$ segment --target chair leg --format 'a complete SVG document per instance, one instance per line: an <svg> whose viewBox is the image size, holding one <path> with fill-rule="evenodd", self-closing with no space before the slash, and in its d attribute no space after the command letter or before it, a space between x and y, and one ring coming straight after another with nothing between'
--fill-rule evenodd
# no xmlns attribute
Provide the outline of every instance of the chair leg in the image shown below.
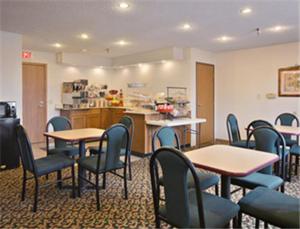
<svg viewBox="0 0 300 229"><path fill-rule="evenodd" d="M125 166L124 171L124 177L123 175L124 184L125 198L126 199L128 199L128 195L127 184L127 174L126 173L127 169Z"/></svg>
<svg viewBox="0 0 300 229"><path fill-rule="evenodd" d="M72 198L76 198L75 189L75 169L73 164L71 168L72 174Z"/></svg>
<svg viewBox="0 0 300 229"><path fill-rule="evenodd" d="M292 155L290 155L289 162L289 174L288 181L291 182L292 175L292 171L293 161L292 163L293 159Z"/></svg>
<svg viewBox="0 0 300 229"><path fill-rule="evenodd" d="M100 209L100 205L99 190L99 176L100 175L96 174L96 188L95 186L96 192L96 205L98 212Z"/></svg>
<svg viewBox="0 0 300 229"><path fill-rule="evenodd" d="M102 182L102 188L105 189L106 187L106 173L103 173L102 177L103 181L102 179L103 184ZM97 174L96 176L98 176Z"/></svg>
<svg viewBox="0 0 300 229"><path fill-rule="evenodd" d="M27 177L26 170L23 170L23 181L22 188L21 201L24 201L25 200L26 190L26 183Z"/></svg>
<svg viewBox="0 0 300 229"><path fill-rule="evenodd" d="M218 196L219 196L219 190L218 185L215 185L215 195Z"/></svg>
<svg viewBox="0 0 300 229"><path fill-rule="evenodd" d="M299 156L296 156L295 161L296 159L295 164L295 175L298 175L299 159Z"/></svg>
<svg viewBox="0 0 300 229"><path fill-rule="evenodd" d="M39 187L38 178L35 178L35 190L34 199L33 212L36 212L37 210L38 199Z"/></svg>
<svg viewBox="0 0 300 229"><path fill-rule="evenodd" d="M81 186L80 188L81 184L81 182L80 173L79 175L80 167L78 163L78 174L77 181L78 185L77 183L78 187L77 186L78 197L81 197Z"/></svg>
<svg viewBox="0 0 300 229"><path fill-rule="evenodd" d="M281 192L284 193L285 191L285 184L283 183L280 188Z"/></svg>
<svg viewBox="0 0 300 229"><path fill-rule="evenodd" d="M239 216L237 216L233 218L232 221L232 228L239 228Z"/></svg>
<svg viewBox="0 0 300 229"><path fill-rule="evenodd" d="M129 175L129 179L131 182L132 178L132 174L131 161L131 156L129 156L128 163Z"/></svg>
<svg viewBox="0 0 300 229"><path fill-rule="evenodd" d="M259 228L260 222L258 218L255 218L255 228Z"/></svg>
<svg viewBox="0 0 300 229"><path fill-rule="evenodd" d="M268 223L266 222L264 222L264 228L268 228Z"/></svg>
<svg viewBox="0 0 300 229"><path fill-rule="evenodd" d="M243 188L242 191L243 192L242 195L245 196L246 194L246 188Z"/></svg>
<svg viewBox="0 0 300 229"><path fill-rule="evenodd" d="M155 228L160 228L160 220L158 216L156 216L155 219L155 226L156 224Z"/></svg>
<svg viewBox="0 0 300 229"><path fill-rule="evenodd" d="M49 179L49 175L47 175L49 174L45 175L47 181Z"/></svg>
<svg viewBox="0 0 300 229"><path fill-rule="evenodd" d="M60 190L62 187L62 181L61 183L62 175L61 170L57 171L57 181L58 179L57 185Z"/></svg>
<svg viewBox="0 0 300 229"><path fill-rule="evenodd" d="M243 212L239 211L238 218L238 222L237 227L240 228L242 227L242 213Z"/></svg>

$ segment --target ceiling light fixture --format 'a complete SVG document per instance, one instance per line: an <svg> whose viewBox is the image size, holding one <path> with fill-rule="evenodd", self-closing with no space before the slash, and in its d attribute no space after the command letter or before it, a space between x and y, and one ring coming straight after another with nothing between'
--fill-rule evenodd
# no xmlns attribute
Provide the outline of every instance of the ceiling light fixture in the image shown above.
<svg viewBox="0 0 300 229"><path fill-rule="evenodd" d="M121 2L119 5L119 6L121 9L125 9L129 8L129 4L125 2Z"/></svg>
<svg viewBox="0 0 300 229"><path fill-rule="evenodd" d="M281 32L286 30L290 28L286 26L277 25L277 26L272 27L268 29L269 31L274 32Z"/></svg>
<svg viewBox="0 0 300 229"><path fill-rule="evenodd" d="M59 48L63 46L59 43L56 43L52 45L57 48Z"/></svg>
<svg viewBox="0 0 300 229"><path fill-rule="evenodd" d="M241 14L246 15L252 13L252 9L250 7L246 7L240 10L240 12Z"/></svg>
<svg viewBox="0 0 300 229"><path fill-rule="evenodd" d="M190 30L192 28L190 24L186 23L184 24L183 24L182 28L185 30Z"/></svg>
<svg viewBox="0 0 300 229"><path fill-rule="evenodd" d="M81 39L89 39L89 35L85 33L82 33L80 36Z"/></svg>
<svg viewBox="0 0 300 229"><path fill-rule="evenodd" d="M128 45L128 42L124 41L125 40L121 40L117 42L118 45L123 46Z"/></svg>
<svg viewBox="0 0 300 229"><path fill-rule="evenodd" d="M84 52L87 52L87 49L83 49L80 51Z"/></svg>
<svg viewBox="0 0 300 229"><path fill-rule="evenodd" d="M233 38L228 36L224 36L226 35L222 36L216 39L219 41L222 42L227 42L233 40Z"/></svg>

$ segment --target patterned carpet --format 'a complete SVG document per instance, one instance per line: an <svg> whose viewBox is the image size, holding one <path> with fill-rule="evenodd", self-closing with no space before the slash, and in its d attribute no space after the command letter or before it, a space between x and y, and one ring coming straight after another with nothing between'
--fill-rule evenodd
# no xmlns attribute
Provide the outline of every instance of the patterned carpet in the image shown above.
<svg viewBox="0 0 300 229"><path fill-rule="evenodd" d="M121 178L111 175L107 175L107 185L106 189L100 191L101 211L96 211L96 205L95 192L92 190L83 191L81 198L74 199L70 198L70 190L59 190L53 185L41 189L37 214L31 211L33 200L34 182L30 180L27 186L27 195L25 201L20 202L21 181L22 169L20 168L13 170L0 172L0 228L99 228L121 228L154 227L154 217L149 172L149 159L145 158L133 162L133 181L128 182L129 200L122 199L123 185ZM300 195L300 185L299 178L294 177L292 182L286 184L286 193L299 197ZM254 222L251 217L243 217L243 228L254 228ZM239 191L231 197L235 201L242 197ZM49 179L53 181L56 177L54 173ZM43 177L41 184L46 181ZM213 194L213 189L210 190Z"/></svg>

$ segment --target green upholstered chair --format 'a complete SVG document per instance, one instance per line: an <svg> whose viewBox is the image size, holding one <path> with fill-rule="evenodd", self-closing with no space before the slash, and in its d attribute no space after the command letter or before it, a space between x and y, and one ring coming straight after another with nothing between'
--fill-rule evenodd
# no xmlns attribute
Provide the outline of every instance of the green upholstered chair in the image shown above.
<svg viewBox="0 0 300 229"><path fill-rule="evenodd" d="M229 224L232 219L237 217L240 207L229 200L207 193L201 191L201 182L193 165L185 155L180 151L171 147L161 147L152 154L150 161L150 168L152 192L154 205L156 228L159 228L161 220L166 222L174 227L181 228L220 228ZM164 182L165 201L161 204L160 196L159 174L158 168L160 166ZM188 174L191 174L193 181L195 184L193 189L188 188Z"/></svg>
<svg viewBox="0 0 300 229"><path fill-rule="evenodd" d="M242 140L240 134L238 123L236 116L232 114L228 114L226 122L228 135L229 140L229 144L233 146L244 148L254 148L255 146L255 145L254 141L248 141L249 147L247 145L247 140Z"/></svg>
<svg viewBox="0 0 300 229"><path fill-rule="evenodd" d="M291 113L282 113L277 117L275 121L275 125L293 126L294 125L298 127L300 126L300 124L299 120L296 115L295 115ZM288 134L283 134L284 138L285 138L286 144L287 146L291 147L291 146L296 144L297 146L299 143L299 137L295 138L297 139L292 139L292 136Z"/></svg>
<svg viewBox="0 0 300 229"><path fill-rule="evenodd" d="M292 197L274 190L263 187L257 187L257 188L249 192L246 196L241 199L238 203L240 207L239 222L239 226L241 226L242 218L242 213L249 215L265 222L265 224L270 224L282 228L300 228L300 199ZM258 228L259 224L255 227Z"/></svg>
<svg viewBox="0 0 300 229"><path fill-rule="evenodd" d="M50 148L49 143L49 137L46 137L46 141L47 155L62 153L68 156L74 157L75 156L79 154L79 150L78 147L75 147L67 142L62 140L56 139L54 139L54 148ZM50 127L52 127L54 132L55 131L60 131L73 129L72 128L70 121L65 117L61 116L58 116L51 118L48 122L46 126L46 132L50 131Z"/></svg>
<svg viewBox="0 0 300 229"><path fill-rule="evenodd" d="M35 189L33 210L35 213L37 209L39 188L44 186L48 186L48 184L41 186L40 187L38 178L45 175L49 174L53 172L61 171L63 169L71 167L72 172L72 176L56 181L61 182L66 179L72 178L72 194L75 199L75 180L74 165L75 161L68 157L63 154L54 154L38 159L34 160L31 144L24 128L21 125L17 127L17 140L21 159L23 168L23 181L21 198L22 202L25 198L26 188L26 184L27 180L31 179L35 179ZM33 176L27 178L27 174L32 174Z"/></svg>
<svg viewBox="0 0 300 229"><path fill-rule="evenodd" d="M103 173L103 188L105 188L106 180L106 173L109 172L122 178L124 182L125 195L125 199L127 199L127 175L126 173L127 169L129 146L129 132L126 126L122 124L115 124L106 130L100 138L99 153L91 155L87 157L81 158L78 161L78 171L82 168L94 174L96 182L94 183L87 179L78 175L78 195L80 196L80 189L81 179L93 185L96 190L97 210L100 210L99 185L99 175ZM125 160L123 161L120 159L121 155L121 151L125 148ZM123 175L117 174L115 171L123 168ZM105 140L107 144L104 150L102 146Z"/></svg>
<svg viewBox="0 0 300 229"><path fill-rule="evenodd" d="M119 123L122 124L127 127L130 136L129 141L128 158L129 179L130 180L132 180L132 176L131 159L131 150L132 142L134 131L134 123L132 118L128 116L124 116L120 119ZM89 147L90 154L93 155L98 153L99 152L98 147ZM121 155L124 156L126 151L125 147L126 143L126 141L124 141L123 145L124 145L121 150ZM105 150L106 149L102 150L105 151Z"/></svg>
<svg viewBox="0 0 300 229"><path fill-rule="evenodd" d="M290 154L289 169L289 178L291 178L292 172L292 167L295 166L295 175L298 175L299 160L300 154L300 146L296 144L295 144L291 146L290 150ZM293 164L292 156L293 157L295 157L295 163Z"/></svg>
<svg viewBox="0 0 300 229"><path fill-rule="evenodd" d="M285 171L283 163L284 162L283 155L285 155L285 141L282 135L273 128L265 126L261 126L254 129L249 135L248 140L253 136L255 140L256 150L264 151L276 154L281 158L280 162L281 166L276 166L276 175L273 174L273 166L271 165L264 168L259 171L244 177L233 177L231 180L232 184L239 186L246 189L253 189L260 186L272 189L277 189L281 186L281 191L284 192L284 180L281 178L285 177L284 171ZM280 146L283 145L283 147Z"/></svg>
<svg viewBox="0 0 300 229"><path fill-rule="evenodd" d="M180 144L179 139L173 128L169 127L162 127L156 131L153 136L152 141L152 151L155 152L156 148L157 140L158 138L160 147L167 146L176 148L176 149L180 150ZM218 189L219 177L215 175L208 173L204 173L198 170L196 170L196 172L201 183L201 190L205 190L213 186L215 186L215 192L217 196L218 194ZM188 173L188 187L190 188L194 188L194 184L192 174ZM159 181L160 185L164 186L164 184L163 177L160 177Z"/></svg>

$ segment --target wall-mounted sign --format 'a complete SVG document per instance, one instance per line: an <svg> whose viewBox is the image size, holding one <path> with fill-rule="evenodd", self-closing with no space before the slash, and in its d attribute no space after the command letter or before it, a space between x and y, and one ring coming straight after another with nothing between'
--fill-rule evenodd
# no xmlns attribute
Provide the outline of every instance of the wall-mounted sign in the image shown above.
<svg viewBox="0 0 300 229"><path fill-rule="evenodd" d="M23 51L22 54L22 58L25 59L30 59L32 57L32 53L29 51Z"/></svg>

